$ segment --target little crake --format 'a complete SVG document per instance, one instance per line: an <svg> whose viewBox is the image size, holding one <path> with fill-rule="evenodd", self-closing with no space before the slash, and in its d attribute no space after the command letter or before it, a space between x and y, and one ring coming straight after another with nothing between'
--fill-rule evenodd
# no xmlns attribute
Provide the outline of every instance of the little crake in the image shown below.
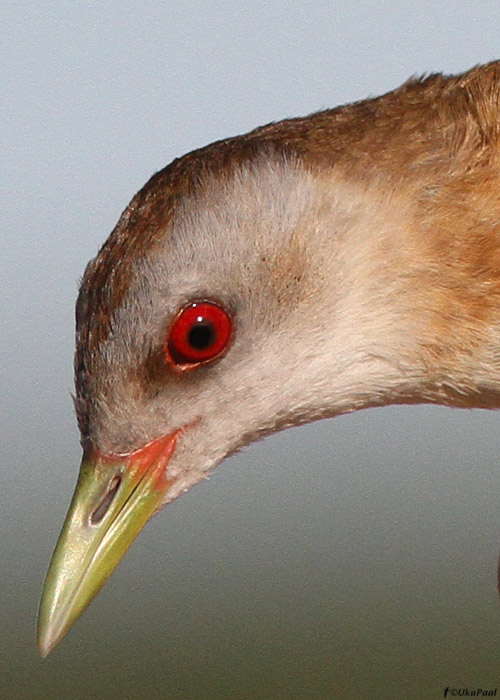
<svg viewBox="0 0 500 700"><path fill-rule="evenodd" d="M223 458L246 445L282 428L371 406L422 402L464 407L500 407L500 63L493 63L454 78L435 75L410 82L382 97L263 127L192 152L158 172L133 199L96 258L87 266L76 306L75 404L82 438L83 459L76 491L47 575L38 621L40 654L49 654L96 594L147 520L159 509L208 475Z"/></svg>

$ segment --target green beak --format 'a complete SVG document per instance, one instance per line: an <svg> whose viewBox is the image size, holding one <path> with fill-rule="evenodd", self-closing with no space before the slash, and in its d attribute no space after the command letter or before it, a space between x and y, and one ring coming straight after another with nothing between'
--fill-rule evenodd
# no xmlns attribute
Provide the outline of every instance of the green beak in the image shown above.
<svg viewBox="0 0 500 700"><path fill-rule="evenodd" d="M84 453L76 489L48 570L41 599L38 624L38 645L41 656L45 657L66 634L107 580L141 529L161 505L164 495L172 482L168 480L166 467L174 450L179 431L149 443L144 447L128 455L103 455L94 449Z"/></svg>

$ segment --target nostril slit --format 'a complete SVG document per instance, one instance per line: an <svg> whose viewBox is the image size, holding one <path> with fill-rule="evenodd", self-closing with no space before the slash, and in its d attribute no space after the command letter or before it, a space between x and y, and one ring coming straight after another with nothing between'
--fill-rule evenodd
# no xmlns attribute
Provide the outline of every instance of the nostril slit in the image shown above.
<svg viewBox="0 0 500 700"><path fill-rule="evenodd" d="M121 476L117 474L111 481L107 491L103 498L90 517L90 523L93 525L98 524L102 520L109 508L117 492L121 482Z"/></svg>

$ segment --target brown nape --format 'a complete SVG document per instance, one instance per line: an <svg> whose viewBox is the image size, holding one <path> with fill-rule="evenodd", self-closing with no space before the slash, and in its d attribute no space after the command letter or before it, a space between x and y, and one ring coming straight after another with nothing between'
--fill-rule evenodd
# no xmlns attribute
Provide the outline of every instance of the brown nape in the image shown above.
<svg viewBox="0 0 500 700"><path fill-rule="evenodd" d="M411 80L396 90L383 96L314 114L308 117L287 120L261 127L245 135L223 140L185 155L154 175L133 199L97 256L86 268L77 305L77 350L75 360L77 394L85 395L85 375L91 356L109 332L111 319L125 296L135 261L154 248L166 235L179 201L196 190L206 173L228 178L241 164L267 152L293 156L315 171L327 171L333 167L352 181L385 183L389 188L413 188L423 224L429 231L429 260L434 259L441 244L449 249L449 235L440 236L440 229L462 224L465 216L472 236L457 243L455 257L470 266L472 280L479 272L485 294L493 284L496 293L499 251L487 237L493 222L485 220L480 211L499 211L497 177L498 111L500 76L500 62L495 62L455 77L433 75L421 80ZM487 313L475 293L476 314L481 317ZM475 213L471 213L470 197L476 198Z"/></svg>

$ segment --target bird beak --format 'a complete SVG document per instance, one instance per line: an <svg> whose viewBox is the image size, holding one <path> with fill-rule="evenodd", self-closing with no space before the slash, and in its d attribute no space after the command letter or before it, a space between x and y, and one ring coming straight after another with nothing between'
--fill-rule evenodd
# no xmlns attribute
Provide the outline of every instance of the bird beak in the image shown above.
<svg viewBox="0 0 500 700"><path fill-rule="evenodd" d="M104 584L144 525L161 505L164 496L172 481L168 479L167 465L174 451L179 431L149 443L142 448L127 455L103 455L95 449L85 450L75 492L47 573L40 606L38 625L38 645L41 656L45 657L66 634Z"/></svg>

